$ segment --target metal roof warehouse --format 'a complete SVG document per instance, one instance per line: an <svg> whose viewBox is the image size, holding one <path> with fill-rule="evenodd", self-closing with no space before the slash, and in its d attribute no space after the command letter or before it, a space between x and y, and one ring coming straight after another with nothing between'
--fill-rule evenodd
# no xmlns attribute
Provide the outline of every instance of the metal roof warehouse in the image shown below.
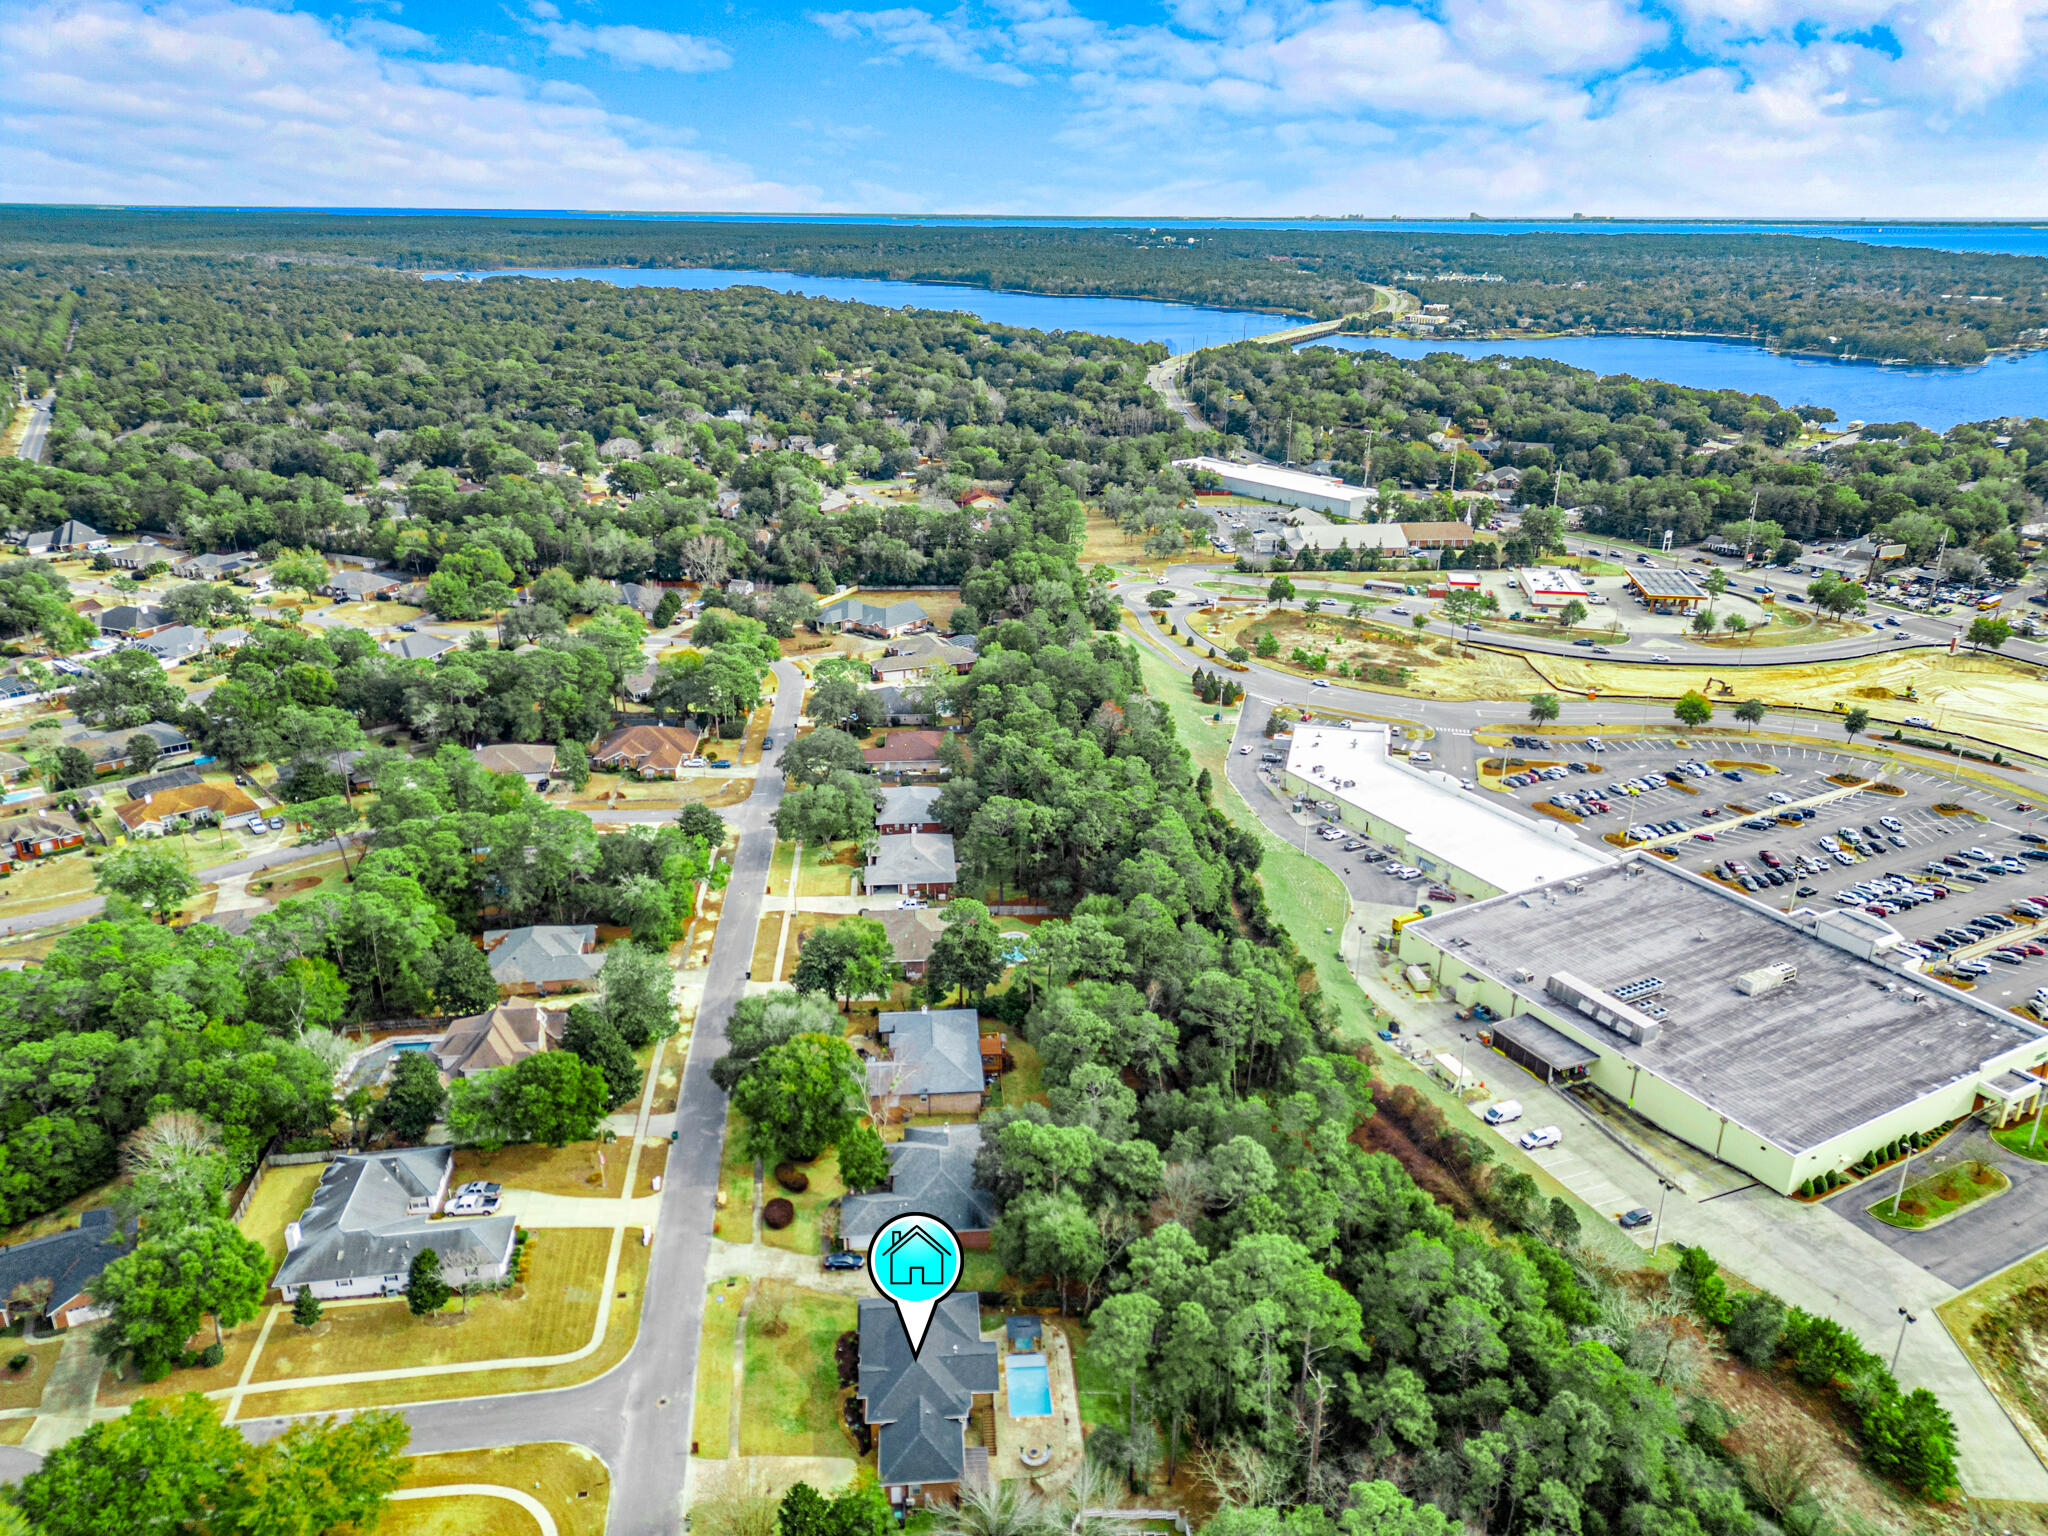
<svg viewBox="0 0 2048 1536"><path fill-rule="evenodd" d="M1422 771L1389 755L1389 727L1376 722L1358 722L1347 727L1297 726L1286 764L1285 781L1289 789L1337 802L1340 822L1394 846L1407 861L1466 896L1488 896L1521 889L1554 878L1588 873L1609 866L1609 857L1576 841L1562 826L1552 830L1505 809L1476 792L1462 790L1455 779Z"/></svg>
<svg viewBox="0 0 2048 1536"><path fill-rule="evenodd" d="M1408 924L1397 940L1402 962L1429 967L1440 991L1466 1006L1482 1002L1508 1020L1527 1014L1591 1053L1592 1085L1671 1133L1785 1194L1820 1173L1843 1170L1890 1141L1979 1112L2002 1124L2037 1100L2044 1083L2031 1072L2048 1062L2048 1029L1926 978L1892 954L1901 941L1895 931L1860 914L1780 912L1650 855L1637 854L1588 876L1564 879Z"/></svg>

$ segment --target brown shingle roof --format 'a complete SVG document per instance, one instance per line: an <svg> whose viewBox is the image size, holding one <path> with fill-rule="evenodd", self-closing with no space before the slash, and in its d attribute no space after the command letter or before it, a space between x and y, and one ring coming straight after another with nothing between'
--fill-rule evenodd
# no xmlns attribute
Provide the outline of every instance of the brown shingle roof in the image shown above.
<svg viewBox="0 0 2048 1536"><path fill-rule="evenodd" d="M603 764L624 763L644 771L651 769L662 771L673 770L696 752L698 732L683 727L656 725L634 725L617 729L603 739L591 755L591 762Z"/></svg>
<svg viewBox="0 0 2048 1536"><path fill-rule="evenodd" d="M115 813L130 830L165 817L203 808L212 809L221 819L258 810L255 802L236 785L197 784L167 790L116 807Z"/></svg>

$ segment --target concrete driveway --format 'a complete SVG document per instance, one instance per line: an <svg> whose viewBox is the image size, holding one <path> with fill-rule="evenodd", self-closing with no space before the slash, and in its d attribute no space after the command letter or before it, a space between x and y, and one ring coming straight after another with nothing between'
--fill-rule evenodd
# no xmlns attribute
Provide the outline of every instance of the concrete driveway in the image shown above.
<svg viewBox="0 0 2048 1536"><path fill-rule="evenodd" d="M1974 1126L1950 1136L1934 1151L1917 1157L1906 1176L1909 1183L1941 1166L1975 1158L1994 1166L2012 1181L2012 1187L1934 1228L1918 1231L1895 1228L1870 1215L1870 1208L1889 1198L1898 1186L1898 1174L1893 1171L1826 1201L1827 1208L1923 1269L1961 1291L2048 1246L2048 1164L2036 1163L2000 1148L1982 1128Z"/></svg>

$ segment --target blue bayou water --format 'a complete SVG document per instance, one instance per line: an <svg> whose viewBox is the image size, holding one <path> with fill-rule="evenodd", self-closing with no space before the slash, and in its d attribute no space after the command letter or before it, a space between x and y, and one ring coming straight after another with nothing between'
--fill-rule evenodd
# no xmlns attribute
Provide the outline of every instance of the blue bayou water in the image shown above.
<svg viewBox="0 0 2048 1536"><path fill-rule="evenodd" d="M1344 337L1314 343L1416 358L1432 352L1549 357L1605 375L1622 374L1709 389L1735 389L1769 396L1783 405L1809 404L1832 408L1841 420L1912 421L1934 430L2004 416L2048 416L2048 351L2001 356L1969 368L1917 368L1783 356L1753 345L1702 340L1618 336L1470 342ZM1139 299L1053 296L983 290L959 285L805 276L777 272L697 269L536 269L461 276L523 276L705 290L748 284L791 293L892 307L915 307L972 313L998 324L1109 335L1140 342L1160 341L1176 354L1282 328L1295 320L1265 312L1220 309Z"/></svg>
<svg viewBox="0 0 2048 1536"><path fill-rule="evenodd" d="M342 216L485 217L552 217L627 222L848 225L891 227L1074 228L1165 230L1218 229L1290 230L1322 232L1445 233L1509 236L1522 233L1701 235L1777 234L1958 251L2048 256L2048 221L1974 224L1860 220L1841 222L1698 221L1337 219L1333 218L1222 218L734 213L495 209L376 208L216 208L197 211L322 213Z"/></svg>

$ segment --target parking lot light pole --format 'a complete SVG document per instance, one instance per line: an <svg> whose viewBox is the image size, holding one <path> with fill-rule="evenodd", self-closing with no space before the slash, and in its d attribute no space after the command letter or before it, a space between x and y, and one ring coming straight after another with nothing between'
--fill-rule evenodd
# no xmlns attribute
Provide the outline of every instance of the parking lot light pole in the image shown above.
<svg viewBox="0 0 2048 1536"><path fill-rule="evenodd" d="M1677 1185L1659 1176L1659 1183L1661 1187L1656 1224L1653 1230L1653 1244L1650 1257L1655 1258L1661 1240L1661 1225L1665 1201L1669 1193L1676 1189Z"/></svg>
<svg viewBox="0 0 2048 1536"><path fill-rule="evenodd" d="M1891 1365L1891 1371L1895 1377L1902 1349L1903 1341L1908 1327L1917 1321L1917 1317L1904 1307L1899 1307L1898 1314L1901 1319L1900 1330Z"/></svg>
<svg viewBox="0 0 2048 1536"><path fill-rule="evenodd" d="M1894 1215L1899 1214L1900 1206L1906 1184L1908 1170L1915 1154L1909 1150L1901 1165L1899 1183L1894 1199Z"/></svg>

